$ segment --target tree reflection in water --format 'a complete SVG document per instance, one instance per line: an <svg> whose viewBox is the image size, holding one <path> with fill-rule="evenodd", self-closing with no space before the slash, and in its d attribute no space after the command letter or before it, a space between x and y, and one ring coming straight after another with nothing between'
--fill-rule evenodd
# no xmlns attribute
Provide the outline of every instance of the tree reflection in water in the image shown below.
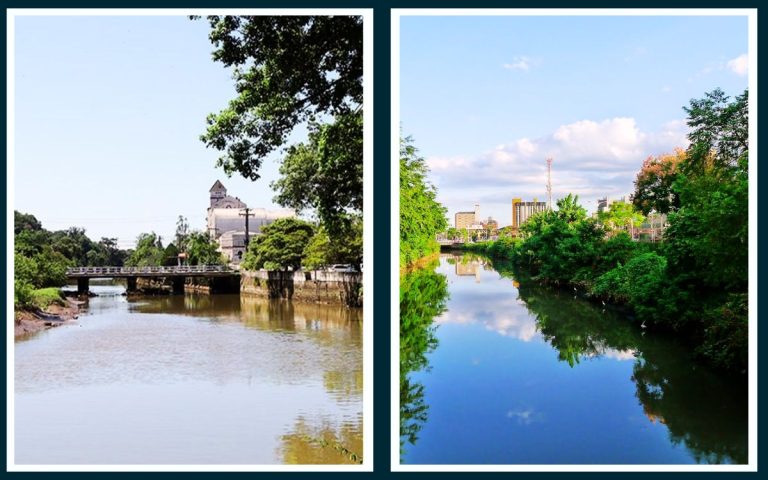
<svg viewBox="0 0 768 480"><path fill-rule="evenodd" d="M606 311L581 298L574 298L565 292L538 286L524 279L518 289L519 297L536 320L543 337L557 350L559 359L573 367L581 361L605 355L635 356L632 379L636 385L636 395L648 419L666 425L673 443L685 445L699 463L747 463L748 408L746 377L731 378L721 372L714 372L694 361L685 347L668 338L648 334L619 313ZM512 277L510 266L495 261L494 266L502 276Z"/></svg>
<svg viewBox="0 0 768 480"><path fill-rule="evenodd" d="M429 369L427 355L436 348L438 343L435 333L436 327L433 323L433 319L445 311L448 296L447 281L446 277L433 271L439 262L435 261L423 268L408 272L400 277L400 432L401 454L405 441L415 445L419 433L428 417L428 406L424 400L424 385L411 381L410 374Z"/></svg>
<svg viewBox="0 0 768 480"><path fill-rule="evenodd" d="M358 416L355 421L343 423L339 426L335 426L331 421L322 419L314 423L301 416L297 419L291 433L282 436L282 444L279 450L285 464L362 464L363 440L362 416Z"/></svg>

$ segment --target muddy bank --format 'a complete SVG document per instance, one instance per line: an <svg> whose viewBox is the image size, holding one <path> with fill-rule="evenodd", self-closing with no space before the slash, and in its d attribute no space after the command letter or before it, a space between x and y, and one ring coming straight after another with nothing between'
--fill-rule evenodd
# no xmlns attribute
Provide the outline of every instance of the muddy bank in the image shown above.
<svg viewBox="0 0 768 480"><path fill-rule="evenodd" d="M15 310L14 314L15 318L15 337L25 336L45 329L61 325L78 317L80 308L85 302L68 298L64 300L65 305L52 304L44 310L36 309L31 309Z"/></svg>

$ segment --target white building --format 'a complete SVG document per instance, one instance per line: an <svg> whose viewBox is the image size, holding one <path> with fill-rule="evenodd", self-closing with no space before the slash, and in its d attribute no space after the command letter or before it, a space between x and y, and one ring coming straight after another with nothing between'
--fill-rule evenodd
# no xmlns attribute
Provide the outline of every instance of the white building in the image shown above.
<svg viewBox="0 0 768 480"><path fill-rule="evenodd" d="M246 209L248 214L248 231L251 239L261 234L263 227L280 218L290 218L295 216L295 212L290 209L268 210L261 208L248 208L246 204L238 198L227 195L227 190L218 179L210 189L210 205L207 211L207 230L211 238L217 240L220 251L226 255L231 263L239 264L245 253Z"/></svg>

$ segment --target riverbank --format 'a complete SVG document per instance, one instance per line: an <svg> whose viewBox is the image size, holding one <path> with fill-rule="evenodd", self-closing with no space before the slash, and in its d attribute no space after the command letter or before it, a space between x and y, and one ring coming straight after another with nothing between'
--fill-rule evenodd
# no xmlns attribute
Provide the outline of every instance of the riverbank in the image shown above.
<svg viewBox="0 0 768 480"><path fill-rule="evenodd" d="M439 250L435 252L420 258L412 262L400 267L400 277L415 270L418 270L427 267L431 265L440 258L441 251Z"/></svg>
<svg viewBox="0 0 768 480"><path fill-rule="evenodd" d="M80 312L80 308L85 302L66 298L60 303L52 303L43 309L36 307L14 309L14 326L15 338L17 338L35 333L50 328L59 326L78 318Z"/></svg>

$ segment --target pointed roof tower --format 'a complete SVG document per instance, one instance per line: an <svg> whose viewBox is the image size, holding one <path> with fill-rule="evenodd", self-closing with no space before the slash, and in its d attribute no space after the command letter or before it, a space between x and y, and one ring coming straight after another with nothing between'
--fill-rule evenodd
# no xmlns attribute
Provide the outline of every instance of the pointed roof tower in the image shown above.
<svg viewBox="0 0 768 480"><path fill-rule="evenodd" d="M226 187L218 180L216 180L216 181L213 185L209 191L210 192L217 192L222 191L226 193Z"/></svg>

